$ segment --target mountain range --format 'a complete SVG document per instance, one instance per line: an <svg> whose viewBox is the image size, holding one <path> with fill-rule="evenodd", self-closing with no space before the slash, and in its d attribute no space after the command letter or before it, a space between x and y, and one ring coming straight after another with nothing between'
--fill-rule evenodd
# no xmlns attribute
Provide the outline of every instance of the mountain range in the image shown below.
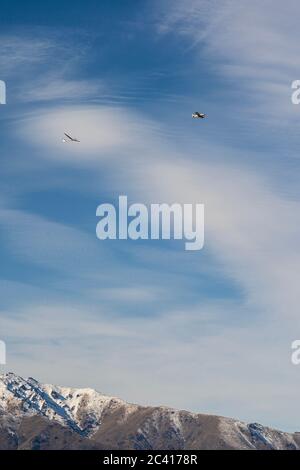
<svg viewBox="0 0 300 470"><path fill-rule="evenodd" d="M117 398L104 395L90 388L80 389L43 384L32 378L25 379L13 373L0 375L0 450L17 449L43 450L52 449L134 450L241 449L300 449L300 433L286 433L255 423L247 423L234 419L173 409L168 407L160 406L153 407L131 404Z"/></svg>

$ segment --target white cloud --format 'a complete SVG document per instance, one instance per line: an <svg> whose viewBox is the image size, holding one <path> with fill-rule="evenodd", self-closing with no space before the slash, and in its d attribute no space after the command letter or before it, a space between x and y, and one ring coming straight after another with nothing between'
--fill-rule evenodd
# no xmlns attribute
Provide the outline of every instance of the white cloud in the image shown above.
<svg viewBox="0 0 300 470"><path fill-rule="evenodd" d="M291 318L297 322L300 297L297 281L300 275L300 252L298 243L300 204L283 198L273 192L266 179L252 172L237 168L231 164L221 165L202 163L192 163L186 164L186 160L174 161L147 168L147 177L145 177L145 191L148 183L149 194L155 193L160 199L169 202L177 201L184 202L201 202L205 204L206 212L206 241L205 248L211 251L222 265L225 274L238 283L246 295L246 301L265 315L278 316L283 319ZM160 185L159 174L169 175ZM213 146L209 154L213 155Z"/></svg>
<svg viewBox="0 0 300 470"><path fill-rule="evenodd" d="M28 117L19 128L21 136L42 149L41 156L75 164L89 165L103 159L117 159L121 164L126 166L126 162L134 157L136 159L139 152L146 147L146 143L150 136L155 140L155 132L157 127L154 123L138 114L125 108L104 106L71 106L57 107L50 110L41 111ZM79 139L81 143L62 143L64 131Z"/></svg>

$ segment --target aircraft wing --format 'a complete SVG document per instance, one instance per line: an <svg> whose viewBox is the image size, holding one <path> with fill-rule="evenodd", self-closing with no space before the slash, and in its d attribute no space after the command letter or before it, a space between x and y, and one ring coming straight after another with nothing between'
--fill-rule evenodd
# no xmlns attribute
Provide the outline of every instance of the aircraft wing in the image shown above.
<svg viewBox="0 0 300 470"><path fill-rule="evenodd" d="M65 133L63 134L73 142L81 142L79 140L70 136L69 134Z"/></svg>

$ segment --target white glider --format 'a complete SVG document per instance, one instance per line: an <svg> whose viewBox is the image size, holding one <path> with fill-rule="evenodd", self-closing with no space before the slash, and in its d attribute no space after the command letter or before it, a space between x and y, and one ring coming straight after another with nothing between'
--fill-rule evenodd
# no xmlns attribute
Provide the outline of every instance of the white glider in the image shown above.
<svg viewBox="0 0 300 470"><path fill-rule="evenodd" d="M79 140L70 136L69 134L65 133L64 134L67 138L68 139L63 138L62 141L65 143L70 141L73 142L80 142Z"/></svg>

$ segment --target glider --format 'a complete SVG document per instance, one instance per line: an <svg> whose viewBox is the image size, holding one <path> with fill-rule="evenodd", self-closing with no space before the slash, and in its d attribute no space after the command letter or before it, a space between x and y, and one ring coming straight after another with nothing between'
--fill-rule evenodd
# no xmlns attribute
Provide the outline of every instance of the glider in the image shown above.
<svg viewBox="0 0 300 470"><path fill-rule="evenodd" d="M206 117L206 114L197 112L195 112L192 114L192 118L200 118L202 119Z"/></svg>
<svg viewBox="0 0 300 470"><path fill-rule="evenodd" d="M69 141L74 142L81 142L77 139L72 137L66 133L63 134L67 137L67 139L63 138L62 141L65 143ZM67 140L68 139L70 140Z"/></svg>

